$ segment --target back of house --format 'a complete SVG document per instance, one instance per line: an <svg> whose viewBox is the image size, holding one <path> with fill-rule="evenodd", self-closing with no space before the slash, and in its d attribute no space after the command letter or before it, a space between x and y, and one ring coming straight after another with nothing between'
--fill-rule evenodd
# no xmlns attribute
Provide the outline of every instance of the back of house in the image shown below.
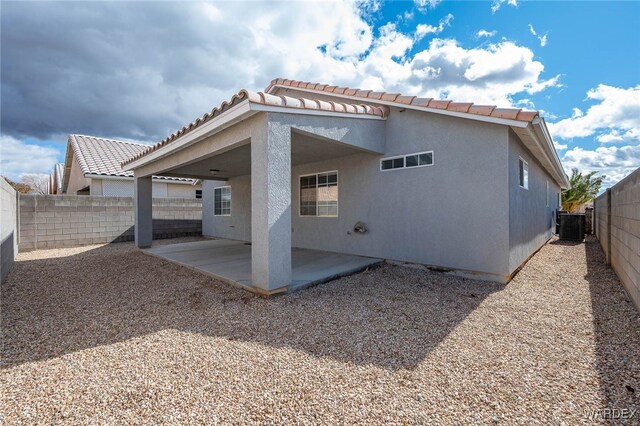
<svg viewBox="0 0 640 426"><path fill-rule="evenodd" d="M271 84L265 93L292 98L304 98L335 103L348 102L383 107L388 110L384 127L384 153L380 155L364 152L330 158L292 166L292 246L368 256L422 264L459 271L476 277L505 282L552 235L555 213L559 206L559 192L568 184L543 120L534 112L457 103L277 79ZM251 174L222 181L207 181L203 188L203 228L205 235L247 241L251 240ZM302 143L322 151L333 149L332 143L308 138ZM356 224L363 224L367 232L353 231Z"/></svg>

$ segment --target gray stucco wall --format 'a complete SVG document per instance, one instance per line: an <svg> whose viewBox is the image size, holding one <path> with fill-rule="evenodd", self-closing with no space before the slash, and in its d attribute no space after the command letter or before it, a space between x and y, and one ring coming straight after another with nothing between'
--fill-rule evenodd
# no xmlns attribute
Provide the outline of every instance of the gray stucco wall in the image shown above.
<svg viewBox="0 0 640 426"><path fill-rule="evenodd" d="M558 195L560 187L543 168L524 146L514 132L509 129L509 160L508 164L509 174L509 274L513 273L532 254L550 239L554 229L555 213L558 209ZM522 189L519 184L519 160L520 156L528 163L529 177L529 189ZM547 207L547 181L549 185L549 202Z"/></svg>
<svg viewBox="0 0 640 426"><path fill-rule="evenodd" d="M18 230L17 217L17 196L16 192L4 179L0 177L0 283L4 281L12 267L16 256L18 252L17 245L17 234Z"/></svg>
<svg viewBox="0 0 640 426"><path fill-rule="evenodd" d="M83 189L86 187L91 185L91 179L85 178L76 158L74 154L72 161L68 185L66 191L67 194L71 195L75 195L78 191Z"/></svg>
<svg viewBox="0 0 640 426"><path fill-rule="evenodd" d="M245 241L251 241L251 175L243 176L232 178L227 182L215 181L204 181L203 186L202 210L203 226L203 235L214 236L221 238ZM220 186L231 186L232 195L231 204L231 216L214 216L213 194L214 188Z"/></svg>
<svg viewBox="0 0 640 426"><path fill-rule="evenodd" d="M432 114L394 109L384 127L387 152L383 155L362 153L315 163L302 164L292 167L292 246L340 252L434 265L503 276L509 274L509 230L505 225L509 220L508 180L508 128L503 126ZM250 239L250 176L229 179L232 190L232 216L227 218L213 217L213 187L222 183L205 182L203 193L203 231L205 235L244 240ZM339 191L339 218L299 217L299 175L338 169ZM380 172L380 159L384 157L434 150L434 166ZM370 231L363 235L350 232L357 221L363 221ZM336 128L343 127L338 118L334 124ZM271 115L271 120L279 120L278 115ZM290 125L293 117L286 118Z"/></svg>

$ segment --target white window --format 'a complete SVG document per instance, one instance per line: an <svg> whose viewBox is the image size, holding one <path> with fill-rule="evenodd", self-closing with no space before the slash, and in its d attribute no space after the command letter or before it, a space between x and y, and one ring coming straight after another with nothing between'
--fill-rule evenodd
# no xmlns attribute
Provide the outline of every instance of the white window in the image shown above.
<svg viewBox="0 0 640 426"><path fill-rule="evenodd" d="M528 164L526 161L521 158L519 158L519 184L521 188L527 189L529 188L528 175Z"/></svg>
<svg viewBox="0 0 640 426"><path fill-rule="evenodd" d="M550 203L549 198L550 200L549 186L549 182L547 179L546 184L546 207L549 207Z"/></svg>
<svg viewBox="0 0 640 426"><path fill-rule="evenodd" d="M384 171L396 169L420 167L434 165L434 155L432 150L427 152L416 153L399 156L384 158L380 160L380 170Z"/></svg>
<svg viewBox="0 0 640 426"><path fill-rule="evenodd" d="M215 187L214 190L214 216L231 216L231 186Z"/></svg>
<svg viewBox="0 0 640 426"><path fill-rule="evenodd" d="M337 171L332 171L315 174L300 176L300 216L334 217L338 217L338 175Z"/></svg>

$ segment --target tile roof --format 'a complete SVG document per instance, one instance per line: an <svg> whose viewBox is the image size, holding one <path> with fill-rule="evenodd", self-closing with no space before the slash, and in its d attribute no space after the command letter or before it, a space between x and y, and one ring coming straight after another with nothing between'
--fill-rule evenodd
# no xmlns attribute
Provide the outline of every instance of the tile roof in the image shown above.
<svg viewBox="0 0 640 426"><path fill-rule="evenodd" d="M337 113L347 114L376 116L384 118L388 113L388 108L384 106L375 106L363 104L354 104L303 98L296 98L285 96L279 96L261 92L254 92L243 89L233 96L230 101L224 101L219 107L215 107L211 110L158 143L145 149L122 161L123 166L132 162L160 148L195 129L214 118L234 107L244 101L255 104L295 109L316 110Z"/></svg>
<svg viewBox="0 0 640 426"><path fill-rule="evenodd" d="M67 139L74 153L83 174L88 174L108 176L112 176L133 177L133 172L122 170L120 163L125 160L146 150L150 145L113 140L89 136L71 134ZM157 179L194 182L194 179L179 178L159 176L153 176Z"/></svg>
<svg viewBox="0 0 640 426"><path fill-rule="evenodd" d="M398 93L391 93L334 86L330 85L278 78L273 80L264 92L268 93L276 86L284 86L309 90L331 94L354 97L365 99L372 103L378 100L400 104L472 114L528 122L533 120L540 114L536 111L528 111L517 108L497 108L496 106L480 105L476 105L470 102L461 103L448 100L438 100L431 98L422 98L415 96L404 96Z"/></svg>

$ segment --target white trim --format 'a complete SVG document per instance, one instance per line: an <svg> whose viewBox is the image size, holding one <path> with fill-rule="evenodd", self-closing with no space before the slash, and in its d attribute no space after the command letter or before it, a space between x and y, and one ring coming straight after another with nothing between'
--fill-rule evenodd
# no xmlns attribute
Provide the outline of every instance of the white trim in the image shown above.
<svg viewBox="0 0 640 426"><path fill-rule="evenodd" d="M567 189L570 188L570 184L556 150L554 144L547 127L544 118L538 117L532 121L532 127L539 130L542 135L542 140L544 141L545 151L552 153L551 158L550 158L556 170L561 178L562 182L566 187ZM538 138L536 141L541 144Z"/></svg>
<svg viewBox="0 0 640 426"><path fill-rule="evenodd" d="M376 120L386 120L386 117L369 114L364 114L329 111L324 110L295 107L278 106L255 103L251 103L251 109L252 111L284 113L291 114L311 115L320 116L327 116L345 118L356 118Z"/></svg>
<svg viewBox="0 0 640 426"><path fill-rule="evenodd" d="M385 172L408 169L413 169L432 166L435 164L435 158L434 151L433 150L429 151L425 151L412 153L407 154L381 158L379 163L380 171ZM422 154L431 154L432 158L431 164L420 165L407 167L406 164L406 157L411 156L418 155ZM404 158L404 165L403 167L387 169L382 169L382 162L386 160L392 160L399 158Z"/></svg>
<svg viewBox="0 0 640 426"><path fill-rule="evenodd" d="M530 123L527 122L507 119L468 113L459 112L425 107L378 99L366 98L358 96L354 96L303 88L287 86L285 85L275 84L270 89L278 88L311 93L318 95L333 96L357 101L361 103L364 102L374 104L378 104L422 111L462 118L466 118L475 120L524 128Z"/></svg>
<svg viewBox="0 0 640 426"><path fill-rule="evenodd" d="M339 209L340 201L339 203L340 189L339 191L340 181L339 174L338 170L332 170L330 171L324 171L313 173L298 175L298 204L297 209L298 213L298 217L303 218L335 218L339 217ZM318 184L317 177L320 174L330 174L335 172L337 183L338 189L337 212L335 216L322 215L318 215L317 197L316 200L316 215L300 215L300 205L301 201L300 194L300 178L305 177L312 176L316 176L316 192L318 188Z"/></svg>
<svg viewBox="0 0 640 426"><path fill-rule="evenodd" d="M523 189L529 190L529 169L528 162L523 158L519 155L518 172L518 177L519 187ZM520 181L520 162L521 162L527 167L523 167L523 178L524 182L523 183L527 186L523 186ZM525 168L526 170L526 179L525 176Z"/></svg>
<svg viewBox="0 0 640 426"><path fill-rule="evenodd" d="M233 199L231 185L225 185L223 186L214 187L213 190L213 213L214 217L230 217L232 213L232 206L231 204ZM231 198L230 201L229 209L230 213L228 214L216 214L215 211L215 191L219 189L223 189L225 188L229 188L229 193Z"/></svg>

